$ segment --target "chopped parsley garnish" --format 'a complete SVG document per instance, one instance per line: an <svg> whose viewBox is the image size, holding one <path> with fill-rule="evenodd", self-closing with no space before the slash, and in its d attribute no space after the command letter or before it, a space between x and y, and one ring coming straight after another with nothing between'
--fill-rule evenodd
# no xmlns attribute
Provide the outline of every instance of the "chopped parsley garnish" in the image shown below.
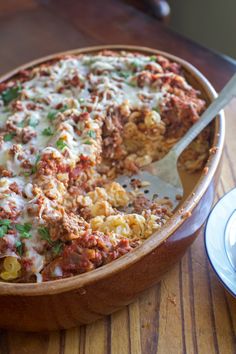
<svg viewBox="0 0 236 354"><path fill-rule="evenodd" d="M32 116L29 121L29 125L32 127L35 127L39 125L39 120L34 118L33 120Z"/></svg>
<svg viewBox="0 0 236 354"><path fill-rule="evenodd" d="M84 143L84 144L91 145L92 145L92 142L88 140L87 139Z"/></svg>
<svg viewBox="0 0 236 354"><path fill-rule="evenodd" d="M59 108L59 112L63 112L62 113L66 111L68 108L69 107L65 104L60 110Z"/></svg>
<svg viewBox="0 0 236 354"><path fill-rule="evenodd" d="M84 60L83 64L84 62L84 64L89 66L90 65L96 62L96 59L93 58L91 59Z"/></svg>
<svg viewBox="0 0 236 354"><path fill-rule="evenodd" d="M61 240L58 240L54 242L51 239L49 231L47 227L40 227L39 226L38 231L41 237L41 239L47 241L52 247L52 251L54 254L55 255L59 255L61 253L63 244Z"/></svg>
<svg viewBox="0 0 236 354"><path fill-rule="evenodd" d="M59 240L57 241L56 241L52 249L52 250L55 255L59 255L62 251L62 249L63 243Z"/></svg>
<svg viewBox="0 0 236 354"><path fill-rule="evenodd" d="M1 96L3 101L5 105L9 104L10 102L18 97L21 90L21 87L17 86L18 87L13 87L9 88L2 92Z"/></svg>
<svg viewBox="0 0 236 354"><path fill-rule="evenodd" d="M56 143L56 147L61 150L62 150L66 147L68 146L62 138L61 138L59 139L58 139Z"/></svg>
<svg viewBox="0 0 236 354"><path fill-rule="evenodd" d="M0 221L0 225L3 225L10 226L11 222L9 219L1 219Z"/></svg>
<svg viewBox="0 0 236 354"><path fill-rule="evenodd" d="M37 155L34 165L31 170L31 174L35 173L37 170L37 163L38 163L40 159L40 155Z"/></svg>
<svg viewBox="0 0 236 354"><path fill-rule="evenodd" d="M55 119L57 114L58 114L58 111L52 111L48 113L47 118L51 121Z"/></svg>
<svg viewBox="0 0 236 354"><path fill-rule="evenodd" d="M19 233L21 238L30 238L33 236L29 233L30 229L31 231L32 225L28 223L24 223L23 225L19 224L16 224L15 227Z"/></svg>
<svg viewBox="0 0 236 354"><path fill-rule="evenodd" d="M47 136L52 136L54 134L51 129L51 127L47 127L49 128L45 128L42 132L42 135Z"/></svg>
<svg viewBox="0 0 236 354"><path fill-rule="evenodd" d="M157 60L156 56L152 55L154 56L152 56L148 59L150 59L150 61L152 61L156 62L156 58Z"/></svg>
<svg viewBox="0 0 236 354"><path fill-rule="evenodd" d="M18 239L15 243L16 248L19 255L22 256L23 254L23 245L21 241L19 240Z"/></svg>
<svg viewBox="0 0 236 354"><path fill-rule="evenodd" d="M32 175L32 170L30 171L22 172L25 177L28 177Z"/></svg>
<svg viewBox="0 0 236 354"><path fill-rule="evenodd" d="M0 238L2 238L8 231L8 227L6 225L2 225L1 227L0 225Z"/></svg>
<svg viewBox="0 0 236 354"><path fill-rule="evenodd" d="M88 136L94 139L96 138L96 132L92 130L89 130L88 132Z"/></svg>
<svg viewBox="0 0 236 354"><path fill-rule="evenodd" d="M131 74L132 73L126 72L121 71L120 73L119 71L119 75L124 78L128 78Z"/></svg>
<svg viewBox="0 0 236 354"><path fill-rule="evenodd" d="M53 121L56 117L59 112L63 113L65 111L69 108L67 107L69 106L65 105L60 109L58 110L54 110L48 113L47 118L51 121Z"/></svg>
<svg viewBox="0 0 236 354"><path fill-rule="evenodd" d="M36 157L35 163L31 170L32 175L34 173L36 173L37 169L37 163L38 163L40 159L40 155L38 154Z"/></svg>
<svg viewBox="0 0 236 354"><path fill-rule="evenodd" d="M12 140L16 135L15 133L8 133L6 134L5 134L3 139L4 139L5 142L8 142Z"/></svg>
<svg viewBox="0 0 236 354"><path fill-rule="evenodd" d="M7 219L4 219L0 220L0 238L1 238L7 233L10 228L11 221Z"/></svg>
<svg viewBox="0 0 236 354"><path fill-rule="evenodd" d="M30 171L27 171L22 174L26 177L30 176L35 173L36 173L37 169L37 163L38 163L40 159L40 156L39 153L36 157L36 158L35 162Z"/></svg>
<svg viewBox="0 0 236 354"><path fill-rule="evenodd" d="M136 69L136 67L137 69L140 65L138 61L133 61L132 63L131 61L131 66Z"/></svg>
<svg viewBox="0 0 236 354"><path fill-rule="evenodd" d="M25 122L23 120L21 123L20 121L17 125L18 127L23 128L25 124Z"/></svg>
<svg viewBox="0 0 236 354"><path fill-rule="evenodd" d="M40 235L42 240L46 240L49 244L52 244L52 240L51 240L49 231L47 227L42 227L38 228L38 231Z"/></svg>
<svg viewBox="0 0 236 354"><path fill-rule="evenodd" d="M137 86L135 82L133 82L129 81L131 82L127 82L128 85L132 87L136 87Z"/></svg>
<svg viewBox="0 0 236 354"><path fill-rule="evenodd" d="M40 155L38 154L36 158L35 163L36 165L38 163L40 159Z"/></svg>

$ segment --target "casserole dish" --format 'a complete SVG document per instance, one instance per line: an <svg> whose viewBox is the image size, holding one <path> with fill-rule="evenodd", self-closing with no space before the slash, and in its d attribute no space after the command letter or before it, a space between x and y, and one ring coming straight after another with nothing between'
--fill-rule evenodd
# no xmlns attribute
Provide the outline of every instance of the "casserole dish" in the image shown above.
<svg viewBox="0 0 236 354"><path fill-rule="evenodd" d="M49 281L42 283L0 283L0 307L2 312L0 326L6 328L34 331L67 328L93 321L102 316L110 313L131 302L138 294L158 281L174 262L178 261L195 238L210 211L214 198L214 190L218 177L223 146L224 134L224 120L222 112L220 116L211 126L211 152L205 170L190 177L183 173L185 192L185 199L182 203L180 208L160 230L156 232L139 247L115 261L91 272L64 279ZM66 54L95 53L103 49L134 51L150 55L160 54L180 64L183 68L188 81L202 93L202 97L209 103L216 94L214 90L205 78L194 68L184 61L171 55L143 47L121 46L106 46L81 49L65 53L61 53L32 62L2 77L2 81L7 80L21 70L55 59L59 56Z"/></svg>

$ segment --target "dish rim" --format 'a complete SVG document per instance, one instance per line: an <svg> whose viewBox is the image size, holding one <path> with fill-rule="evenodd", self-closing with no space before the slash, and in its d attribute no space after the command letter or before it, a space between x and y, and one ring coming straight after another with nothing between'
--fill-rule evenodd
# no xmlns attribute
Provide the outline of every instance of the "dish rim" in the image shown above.
<svg viewBox="0 0 236 354"><path fill-rule="evenodd" d="M215 128L212 146L216 148L216 152L210 155L207 163L208 173L204 175L203 171L191 194L188 195L181 208L182 213L176 212L160 231L154 232L144 243L125 255L112 262L88 272L66 278L39 283L12 283L0 282L0 295L13 295L30 296L51 295L79 289L87 286L92 283L110 276L121 271L125 268L130 267L164 242L187 220L180 215L191 212L197 205L206 191L213 178L220 161L223 149L225 132L225 124L224 113L222 110L215 120ZM19 71L38 65L65 55L73 55L97 52L105 49L136 52L146 54L158 54L163 56L180 64L188 74L194 78L200 85L208 99L211 100L217 97L216 91L204 75L200 71L187 61L169 53L149 47L130 45L118 45L104 45L84 47L61 52L45 56L22 65L0 76L0 83L9 79L19 73Z"/></svg>

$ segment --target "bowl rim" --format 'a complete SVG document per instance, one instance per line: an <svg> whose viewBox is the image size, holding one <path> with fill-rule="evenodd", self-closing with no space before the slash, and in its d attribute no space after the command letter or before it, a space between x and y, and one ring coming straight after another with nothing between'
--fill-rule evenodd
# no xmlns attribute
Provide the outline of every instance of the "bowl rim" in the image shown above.
<svg viewBox="0 0 236 354"><path fill-rule="evenodd" d="M236 188L234 187L219 198L209 214L206 220L204 231L204 245L206 252L207 257L210 264L219 281L230 294L236 299L236 291L230 286L231 278L225 270L231 269L231 268L235 271L228 257L225 247L225 235L227 226L233 214L235 214L236 210L232 203L232 210L229 208L225 208L224 203L229 199L232 194L236 194ZM222 265L223 271L219 267L213 256L215 249L211 247L210 238L210 229L208 230L210 221L214 216L214 215L220 207L225 209L228 217L224 219L223 223L223 233L222 230L217 235L218 238L223 239L224 246L222 250L223 257L219 258Z"/></svg>
<svg viewBox="0 0 236 354"><path fill-rule="evenodd" d="M199 179L190 195L188 195L181 208L181 214L178 210L160 230L154 233L142 244L132 251L112 262L89 272L66 278L39 283L10 283L0 282L0 295L38 296L45 295L51 295L80 289L100 280L115 274L133 265L145 256L150 253L164 242L183 224L186 219L182 215L193 211L206 191L213 178L220 161L223 150L225 131L225 124L224 111L221 111L215 120L215 127L212 145L216 150L214 154L210 154L206 165L208 169L207 175L202 171ZM28 62L5 74L0 76L0 83L9 79L19 73L19 71L38 65L65 55L76 55L97 52L103 50L131 51L146 54L158 54L163 56L180 64L188 74L192 76L199 84L207 97L210 101L217 97L216 91L204 75L190 63L176 56L166 52L152 48L141 46L116 44L118 45L106 45L92 46L69 50L41 57L41 58Z"/></svg>

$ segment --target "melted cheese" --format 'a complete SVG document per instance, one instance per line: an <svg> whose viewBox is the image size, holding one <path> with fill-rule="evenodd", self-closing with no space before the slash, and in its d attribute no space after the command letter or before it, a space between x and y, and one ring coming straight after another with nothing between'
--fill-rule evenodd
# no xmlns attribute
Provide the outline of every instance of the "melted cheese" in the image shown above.
<svg viewBox="0 0 236 354"><path fill-rule="evenodd" d="M57 207L63 200L63 184L50 175L45 179L35 176L38 161L48 155L71 168L76 166L82 156L88 158L94 166L101 155L101 128L108 109L111 107L115 108L127 101L131 109L140 108L144 106L142 95L149 97L148 109L157 108L165 92L145 86L141 88L131 84L137 75L132 69L135 64L140 73L144 69L145 65L151 63L161 72L162 68L159 64L153 63L149 57L141 55L137 57L127 53L119 56L89 55L79 56L78 58L70 57L61 59L51 65L46 66L42 69L38 68L32 69L29 79L21 84L22 91L18 99L22 106L21 110L15 112L10 105L6 108L0 99L0 128L4 134L12 132L17 135L8 141L3 141L0 150L0 165L12 173L12 178L1 177L0 182L0 208L6 212L11 213L13 207L21 214L13 221L20 224L27 223L32 224L31 238L23 240L25 251L24 257L29 258L32 263L32 272L36 274L38 282L42 280L40 272L44 266L45 256L40 253L44 244L37 231L38 227L44 225L43 214L53 217L58 215ZM78 116L88 111L90 112L86 120L72 120L73 115ZM20 239L20 234L10 235L5 236L11 244ZM19 193L12 192L8 187L15 182L19 189ZM58 267L54 270L57 276L62 275L62 270ZM14 125L15 129L7 129L10 123ZM55 195L55 199L49 197L50 192ZM25 133L24 143L19 142ZM73 84L73 80L74 80L81 85ZM30 135L29 140L26 134Z"/></svg>

